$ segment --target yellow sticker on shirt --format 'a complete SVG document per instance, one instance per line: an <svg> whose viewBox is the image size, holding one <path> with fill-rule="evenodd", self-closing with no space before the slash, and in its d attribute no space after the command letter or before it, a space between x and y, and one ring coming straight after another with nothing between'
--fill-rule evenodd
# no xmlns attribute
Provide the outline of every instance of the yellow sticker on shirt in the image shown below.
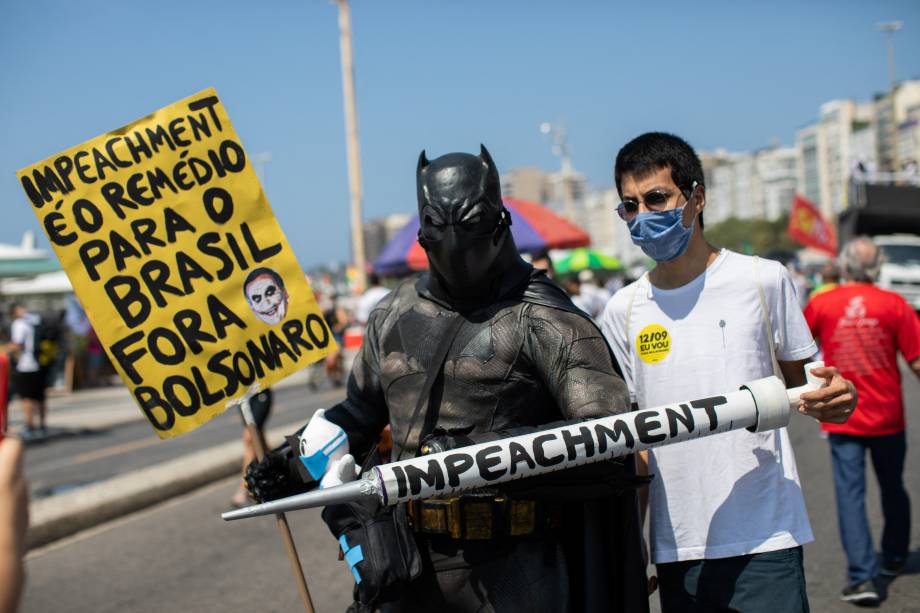
<svg viewBox="0 0 920 613"><path fill-rule="evenodd" d="M671 341L668 331L660 324L650 324L642 329L636 337L636 349L639 356L642 361L648 364L653 364L661 361L666 358L669 353Z"/></svg>

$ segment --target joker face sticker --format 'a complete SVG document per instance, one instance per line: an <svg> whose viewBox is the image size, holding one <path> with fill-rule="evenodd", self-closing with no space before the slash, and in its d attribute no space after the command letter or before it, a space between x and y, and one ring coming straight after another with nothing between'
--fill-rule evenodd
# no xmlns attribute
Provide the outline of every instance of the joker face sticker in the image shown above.
<svg viewBox="0 0 920 613"><path fill-rule="evenodd" d="M270 325L275 325L283 320L287 312L288 296L283 281L278 273L268 268L256 268L247 276L244 286L244 293L249 306L257 318Z"/></svg>

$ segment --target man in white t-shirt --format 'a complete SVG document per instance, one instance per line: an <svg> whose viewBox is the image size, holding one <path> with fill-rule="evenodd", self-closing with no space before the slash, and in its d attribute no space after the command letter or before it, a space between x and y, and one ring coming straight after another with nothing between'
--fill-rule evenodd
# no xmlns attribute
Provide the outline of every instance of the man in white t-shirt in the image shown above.
<svg viewBox="0 0 920 613"><path fill-rule="evenodd" d="M41 320L39 316L31 313L22 305L14 304L11 309L12 322L11 327L11 348L16 358L16 366L13 380L16 394L21 398L26 424L25 430L22 434L27 437L32 436L35 431L35 419L37 414L39 425L38 432L43 435L45 431L45 421L46 411L45 392L47 385L47 372L40 365L36 357L35 344L35 331Z"/></svg>
<svg viewBox="0 0 920 613"><path fill-rule="evenodd" d="M355 312L356 319L362 326L366 326L371 312L381 299L389 293L389 289L381 285L379 277L375 274L371 273L368 277L368 287L358 300Z"/></svg>
<svg viewBox="0 0 920 613"><path fill-rule="evenodd" d="M629 227L632 240L658 263L652 272L614 294L603 313L602 328L615 353L636 406L644 407L721 394L780 370L790 387L804 384L804 362L817 351L787 272L780 264L715 248L704 239L702 213L705 203L704 178L699 158L687 143L671 134L649 133L632 140L618 154L615 167L616 184L623 202L617 210ZM641 454L640 461L654 477L648 492L652 561L657 564L662 612L727 610L796 612L808 610L801 545L813 540L788 434L782 428L758 434L742 430L667 446ZM825 388L803 395L799 411L825 421L844 422L855 407L855 390L833 367L812 370L828 382Z"/></svg>

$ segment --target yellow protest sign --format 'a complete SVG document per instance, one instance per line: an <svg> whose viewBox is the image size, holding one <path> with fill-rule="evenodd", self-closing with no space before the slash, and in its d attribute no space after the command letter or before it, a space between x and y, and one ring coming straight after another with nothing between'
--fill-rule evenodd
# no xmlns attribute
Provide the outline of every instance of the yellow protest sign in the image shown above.
<svg viewBox="0 0 920 613"><path fill-rule="evenodd" d="M19 171L17 175L109 356L159 437L168 438L194 429L222 411L228 400L241 396L255 381L266 387L329 353L337 347L294 255L273 214L258 179L213 87L136 121Z"/></svg>

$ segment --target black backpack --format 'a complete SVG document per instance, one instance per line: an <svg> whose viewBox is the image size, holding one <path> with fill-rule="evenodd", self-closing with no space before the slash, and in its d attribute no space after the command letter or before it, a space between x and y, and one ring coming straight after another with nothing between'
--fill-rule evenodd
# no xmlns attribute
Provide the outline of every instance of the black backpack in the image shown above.
<svg viewBox="0 0 920 613"><path fill-rule="evenodd" d="M45 368L53 364L56 358L60 347L61 335L61 330L58 325L46 323L45 319L41 318L39 322L34 327L33 354L40 368Z"/></svg>

